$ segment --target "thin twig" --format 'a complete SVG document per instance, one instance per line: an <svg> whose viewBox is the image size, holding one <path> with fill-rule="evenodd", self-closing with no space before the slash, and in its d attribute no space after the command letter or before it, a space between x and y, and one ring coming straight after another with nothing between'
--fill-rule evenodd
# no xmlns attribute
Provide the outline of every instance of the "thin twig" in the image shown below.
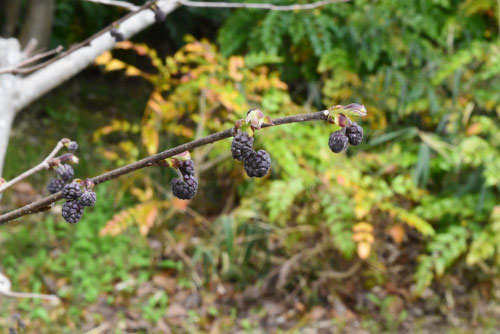
<svg viewBox="0 0 500 334"><path fill-rule="evenodd" d="M95 328L94 328L84 334L99 334L109 329L110 325L108 322L104 322L104 323Z"/></svg>
<svg viewBox="0 0 500 334"><path fill-rule="evenodd" d="M131 3L123 1L113 0L84 0L84 1L102 4L107 5L115 6L120 7L133 11L137 10L140 7Z"/></svg>
<svg viewBox="0 0 500 334"><path fill-rule="evenodd" d="M355 274L361 267L362 263L361 261L356 261L350 268L345 271L336 271L331 269L326 271L319 274L320 278L334 279L339 280L348 278Z"/></svg>
<svg viewBox="0 0 500 334"><path fill-rule="evenodd" d="M43 169L48 169L50 166L50 162L56 155L64 146L64 142L69 140L67 139L61 139L56 145L52 151L42 162L28 170L19 175L13 179L7 182L0 185L0 193L1 193L16 183L30 176Z"/></svg>
<svg viewBox="0 0 500 334"><path fill-rule="evenodd" d="M0 74L4 73L21 74L28 74L45 67L79 49L90 45L93 40L102 35L108 32L114 27L139 12L152 6L157 0L151 0L141 6L137 6L123 1L113 0L84 0L92 2L120 6L131 10L131 12L119 19L113 22L98 32L83 41L72 46L67 50L50 59L45 62L29 67L23 68L14 68L10 67L1 70ZM330 4L337 3L348 2L351 0L322 0L317 2L306 4L280 5L275 5L268 3L245 3L193 1L187 0L172 0L182 5L191 7L214 8L241 8L260 9L280 11L309 10Z"/></svg>
<svg viewBox="0 0 500 334"><path fill-rule="evenodd" d="M52 50L38 54L37 54L18 63L14 65L0 69L0 74L9 73L18 73L17 71L22 67L26 65L37 61L43 58L59 53L64 49L61 45L56 48Z"/></svg>
<svg viewBox="0 0 500 334"><path fill-rule="evenodd" d="M95 185L117 178L123 175L128 174L137 170L152 166L157 164L161 161L165 159L181 153L185 151L190 151L196 148L210 144L233 136L233 128L221 132L215 133L161 152L130 164L118 168L97 176L91 179ZM30 214L36 213L62 198L61 191L52 195L0 216L0 224L4 224L17 218ZM274 126L292 123L311 121L327 121L328 117L328 110L314 113L294 115L273 119ZM263 124L263 128L271 127L273 125Z"/></svg>
<svg viewBox="0 0 500 334"><path fill-rule="evenodd" d="M334 3L348 2L351 0L322 0L317 2L306 4L280 5L275 5L268 3L255 3L223 2L189 1L191 0L178 0L181 5L193 7L214 8L243 8L262 9L278 11L308 10L323 6Z"/></svg>
<svg viewBox="0 0 500 334"><path fill-rule="evenodd" d="M165 235L171 245L173 249L177 254L189 268L192 272L192 276L197 288L201 286L202 286L202 282L192 262L190 257L179 247L175 239L168 230L165 230Z"/></svg>
<svg viewBox="0 0 500 334"><path fill-rule="evenodd" d="M128 13L119 19L113 22L106 27L79 43L75 44L65 51L50 59L45 62L29 67L18 69L14 69L5 73L22 74L28 74L35 71L45 67L51 64L60 59L65 57L71 53L78 50L83 47L90 46L93 40L102 35L108 32L117 25L145 9L149 8L153 4L159 0L151 0L141 6L136 10Z"/></svg>
<svg viewBox="0 0 500 334"><path fill-rule="evenodd" d="M47 299L45 300L59 301L59 299L56 295L52 295L33 293L16 292L11 290L11 283L8 277L0 273L0 295L4 295L9 297L22 298Z"/></svg>
<svg viewBox="0 0 500 334"><path fill-rule="evenodd" d="M39 41L35 38L31 38L28 42L24 49L23 49L22 53L24 57L29 57L35 50L38 45Z"/></svg>
<svg viewBox="0 0 500 334"><path fill-rule="evenodd" d="M318 244L312 248L305 249L296 254L289 259L280 267L278 277L277 285L280 289L286 284L288 276L293 269L299 262L303 260L311 257L330 246L328 245L322 244Z"/></svg>
<svg viewBox="0 0 500 334"><path fill-rule="evenodd" d="M50 295L34 293L29 293L19 292L9 291L7 292L0 292L1 293L6 296L10 297L19 298L43 299L54 301L59 301L58 297L54 295Z"/></svg>
<svg viewBox="0 0 500 334"><path fill-rule="evenodd" d="M199 99L199 117L197 126L195 134L195 139L198 139L202 137L205 126L205 120L207 113L206 95L205 90L202 90ZM205 150L200 150L199 154L196 155L193 159L196 167L200 162L204 160L208 152ZM197 168L195 171L195 177L198 178L201 171Z"/></svg>
<svg viewBox="0 0 500 334"><path fill-rule="evenodd" d="M197 169L200 173L211 168L215 166L226 159L232 156L231 152L226 152L224 153L218 155L218 156L211 160L204 163L199 164L199 166L197 166Z"/></svg>

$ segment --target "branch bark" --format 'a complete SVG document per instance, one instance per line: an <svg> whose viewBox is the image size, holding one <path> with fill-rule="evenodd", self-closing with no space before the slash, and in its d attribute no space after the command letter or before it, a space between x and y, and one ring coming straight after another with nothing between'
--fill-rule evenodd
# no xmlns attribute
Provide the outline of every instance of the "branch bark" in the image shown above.
<svg viewBox="0 0 500 334"><path fill-rule="evenodd" d="M121 7L127 9L131 11L134 11L140 8L137 6L131 3L125 1L113 0L86 0L84 1L91 2L101 4L114 6Z"/></svg>
<svg viewBox="0 0 500 334"><path fill-rule="evenodd" d="M268 3L254 3L232 2L213 2L199 1L183 0L179 0L179 3L185 6L193 7L212 8L241 8L262 9L278 11L308 10L334 3L348 2L351 0L323 0L311 3L305 4L283 5L276 5Z"/></svg>
<svg viewBox="0 0 500 334"><path fill-rule="evenodd" d="M22 67L35 62L46 57L59 53L63 50L63 46L58 46L57 48L44 52L35 55L9 67L1 68L0 69L0 75L6 73L19 74L24 72L22 68Z"/></svg>
<svg viewBox="0 0 500 334"><path fill-rule="evenodd" d="M233 128L224 131L212 134L164 151L127 165L118 168L97 176L91 179L95 185L117 178L123 175L128 174L137 170L155 165L165 159L181 153L185 151L190 151L196 148L216 142L233 136ZM45 198L27 205L23 207L0 216L0 226L17 218L43 210L58 200L62 199L61 191ZM327 121L328 117L328 110L312 113L289 116L273 119L274 125L263 124L262 128L292 123L312 121Z"/></svg>
<svg viewBox="0 0 500 334"><path fill-rule="evenodd" d="M44 299L59 302L59 298L55 295L51 295L34 293L16 292L11 290L11 283L9 279L4 275L0 273L0 295L4 295L8 297L23 298L27 298Z"/></svg>

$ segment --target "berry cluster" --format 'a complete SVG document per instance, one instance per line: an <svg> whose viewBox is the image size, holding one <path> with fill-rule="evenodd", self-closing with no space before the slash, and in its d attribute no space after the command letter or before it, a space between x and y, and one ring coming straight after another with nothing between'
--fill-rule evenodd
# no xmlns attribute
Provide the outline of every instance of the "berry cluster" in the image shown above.
<svg viewBox="0 0 500 334"><path fill-rule="evenodd" d="M47 186L47 190L52 194L56 193L62 190L65 184L66 183L62 180L55 178L51 178L53 179L50 179L48 184Z"/></svg>
<svg viewBox="0 0 500 334"><path fill-rule="evenodd" d="M244 169L249 177L262 177L266 175L270 168L271 164L271 158L269 154L264 150L260 150L256 152L252 150L251 154L244 160Z"/></svg>
<svg viewBox="0 0 500 334"><path fill-rule="evenodd" d="M339 153L346 149L348 144L354 146L358 146L361 142L363 138L363 128L353 121L351 124L344 128L338 131L332 133L329 138L329 146L332 152Z"/></svg>
<svg viewBox="0 0 500 334"><path fill-rule="evenodd" d="M82 182L78 181L74 181L64 186L62 192L62 197L69 200L62 205L62 216L68 223L75 224L83 217L84 207L91 207L95 205L96 201L96 193L91 190L93 184L91 180L88 179Z"/></svg>
<svg viewBox="0 0 500 334"><path fill-rule="evenodd" d="M266 175L270 168L271 164L271 159L269 154L264 150L260 150L256 152L253 148L254 138L246 132L241 132L235 135L231 146L231 150L233 159L243 162L245 171L249 177L262 177Z"/></svg>
<svg viewBox="0 0 500 334"><path fill-rule="evenodd" d="M251 155L254 151L253 149L254 137L249 135L247 132L241 132L236 134L232 142L231 149L233 159L240 161L243 161Z"/></svg>
<svg viewBox="0 0 500 334"><path fill-rule="evenodd" d="M68 146L67 146L70 151L76 151L78 148L78 143L76 141L72 141L70 142L69 142Z"/></svg>
<svg viewBox="0 0 500 334"><path fill-rule="evenodd" d="M49 161L49 166L54 169L56 173L56 177L49 180L49 182L47 185L47 190L52 194L56 193L62 190L64 186L74 178L74 171L72 166L62 162L67 162L78 163L78 158L71 153L67 153L60 156L53 158ZM75 152L78 148L78 143L67 138L63 138L61 141L69 150Z"/></svg>
<svg viewBox="0 0 500 334"><path fill-rule="evenodd" d="M74 177L74 171L70 164L59 164L61 165L57 166L56 171L57 175L64 181L67 182L71 181Z"/></svg>
<svg viewBox="0 0 500 334"><path fill-rule="evenodd" d="M194 175L195 173L194 165L194 161L190 159L186 160L175 160L174 166L178 168L178 169L182 175L182 179L180 178L176 178L172 179L171 184L172 193L176 197L180 199L187 200L193 198L197 191L198 187L198 182Z"/></svg>
<svg viewBox="0 0 500 334"><path fill-rule="evenodd" d="M56 193L62 190L65 184L70 181L74 178L74 171L70 164L61 164L56 167L55 171L56 171L57 178L51 178L47 186L47 190L52 194Z"/></svg>

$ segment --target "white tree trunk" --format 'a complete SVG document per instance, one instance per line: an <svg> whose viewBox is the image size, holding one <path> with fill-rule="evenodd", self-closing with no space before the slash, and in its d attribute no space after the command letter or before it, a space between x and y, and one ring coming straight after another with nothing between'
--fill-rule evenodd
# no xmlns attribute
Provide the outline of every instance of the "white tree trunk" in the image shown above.
<svg viewBox="0 0 500 334"><path fill-rule="evenodd" d="M78 73L93 62L95 58L104 52L113 48L115 44L115 40L109 33L105 33L92 41L90 45L76 50L65 57L23 78L8 74L0 75L0 177L2 170L11 126L16 113L43 95ZM146 9L121 22L119 29L127 39L156 22L151 9ZM20 59L13 56L14 53L3 52L10 49L17 50L20 55L18 40L12 39L0 39L0 67L17 63ZM157 4L167 15L178 6L178 2L174 0L159 0ZM17 44L17 49L13 44Z"/></svg>
<svg viewBox="0 0 500 334"><path fill-rule="evenodd" d="M13 120L15 116L15 110L13 106L13 102L16 98L16 93L18 90L19 78L11 74L0 75L0 177L1 177L11 128ZM0 38L0 68L8 66L17 63L22 59L22 55L19 42L15 38L4 39Z"/></svg>
<svg viewBox="0 0 500 334"><path fill-rule="evenodd" d="M23 108L46 93L78 73L92 63L95 58L104 52L113 48L115 44L115 40L109 33L105 33L92 41L91 45L80 49L36 72L22 79L20 83L21 90L18 98L14 103L14 107L17 111ZM149 8L140 12L121 23L119 29L127 39L151 25L155 22L154 14ZM178 4L174 1L163 0L158 2L158 6L167 14L174 10Z"/></svg>
<svg viewBox="0 0 500 334"><path fill-rule="evenodd" d="M6 109L2 110L0 117L0 178L3 171L4 161L6 154L10 133L10 132L15 114L14 109L10 108L11 109Z"/></svg>

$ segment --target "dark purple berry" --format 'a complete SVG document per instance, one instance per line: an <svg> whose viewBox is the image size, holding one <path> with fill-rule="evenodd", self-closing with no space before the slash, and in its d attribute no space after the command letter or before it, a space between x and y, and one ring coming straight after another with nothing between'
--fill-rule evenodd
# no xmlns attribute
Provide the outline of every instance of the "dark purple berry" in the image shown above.
<svg viewBox="0 0 500 334"><path fill-rule="evenodd" d="M252 147L254 142L254 137L249 136L248 132L241 132L236 134L232 142L231 149L233 159L235 159L239 161L243 161L253 153L254 151Z"/></svg>
<svg viewBox="0 0 500 334"><path fill-rule="evenodd" d="M47 190L52 194L56 193L62 190L65 184L64 181L58 179L52 178L49 182L47 186Z"/></svg>
<svg viewBox="0 0 500 334"><path fill-rule="evenodd" d="M194 161L190 159L188 160L179 160L177 164L178 168L182 175L187 175L194 176L195 172L194 165Z"/></svg>
<svg viewBox="0 0 500 334"><path fill-rule="evenodd" d="M95 205L96 201L96 194L94 191L88 190L89 191L85 191L82 196L78 199L79 203L84 206L91 207Z"/></svg>
<svg viewBox="0 0 500 334"><path fill-rule="evenodd" d="M75 141L71 141L68 145L68 149L72 151L76 151L78 148L78 143Z"/></svg>
<svg viewBox="0 0 500 334"><path fill-rule="evenodd" d="M74 177L74 171L71 165L67 164L60 164L56 169L56 173L60 176L63 181L67 182L71 181Z"/></svg>
<svg viewBox="0 0 500 334"><path fill-rule="evenodd" d="M62 207L62 217L68 222L72 224L74 224L78 222L82 217L84 210L84 206L80 204L77 200L71 200L66 202L65 202Z"/></svg>
<svg viewBox="0 0 500 334"><path fill-rule="evenodd" d="M339 153L343 151L347 146L348 140L347 136L341 130L334 132L330 135L329 140L329 146L333 153Z"/></svg>
<svg viewBox="0 0 500 334"><path fill-rule="evenodd" d="M73 183L66 184L62 190L62 197L66 199L76 199L80 197L83 193L83 190L81 185L77 182L71 182Z"/></svg>
<svg viewBox="0 0 500 334"><path fill-rule="evenodd" d="M198 185L198 181L192 176L186 175L183 179L177 178L172 179L171 184L172 192L175 197L185 200L193 198L197 191Z"/></svg>
<svg viewBox="0 0 500 334"><path fill-rule="evenodd" d="M358 146L361 142L363 138L363 128L356 123L354 121L350 126L346 128L346 135L348 139L349 144L354 146Z"/></svg>
<svg viewBox="0 0 500 334"><path fill-rule="evenodd" d="M259 150L258 152L254 152L248 157L244 161L244 167L245 171L249 177L262 177L266 175L270 168L271 164L271 159L269 154L264 150Z"/></svg>

